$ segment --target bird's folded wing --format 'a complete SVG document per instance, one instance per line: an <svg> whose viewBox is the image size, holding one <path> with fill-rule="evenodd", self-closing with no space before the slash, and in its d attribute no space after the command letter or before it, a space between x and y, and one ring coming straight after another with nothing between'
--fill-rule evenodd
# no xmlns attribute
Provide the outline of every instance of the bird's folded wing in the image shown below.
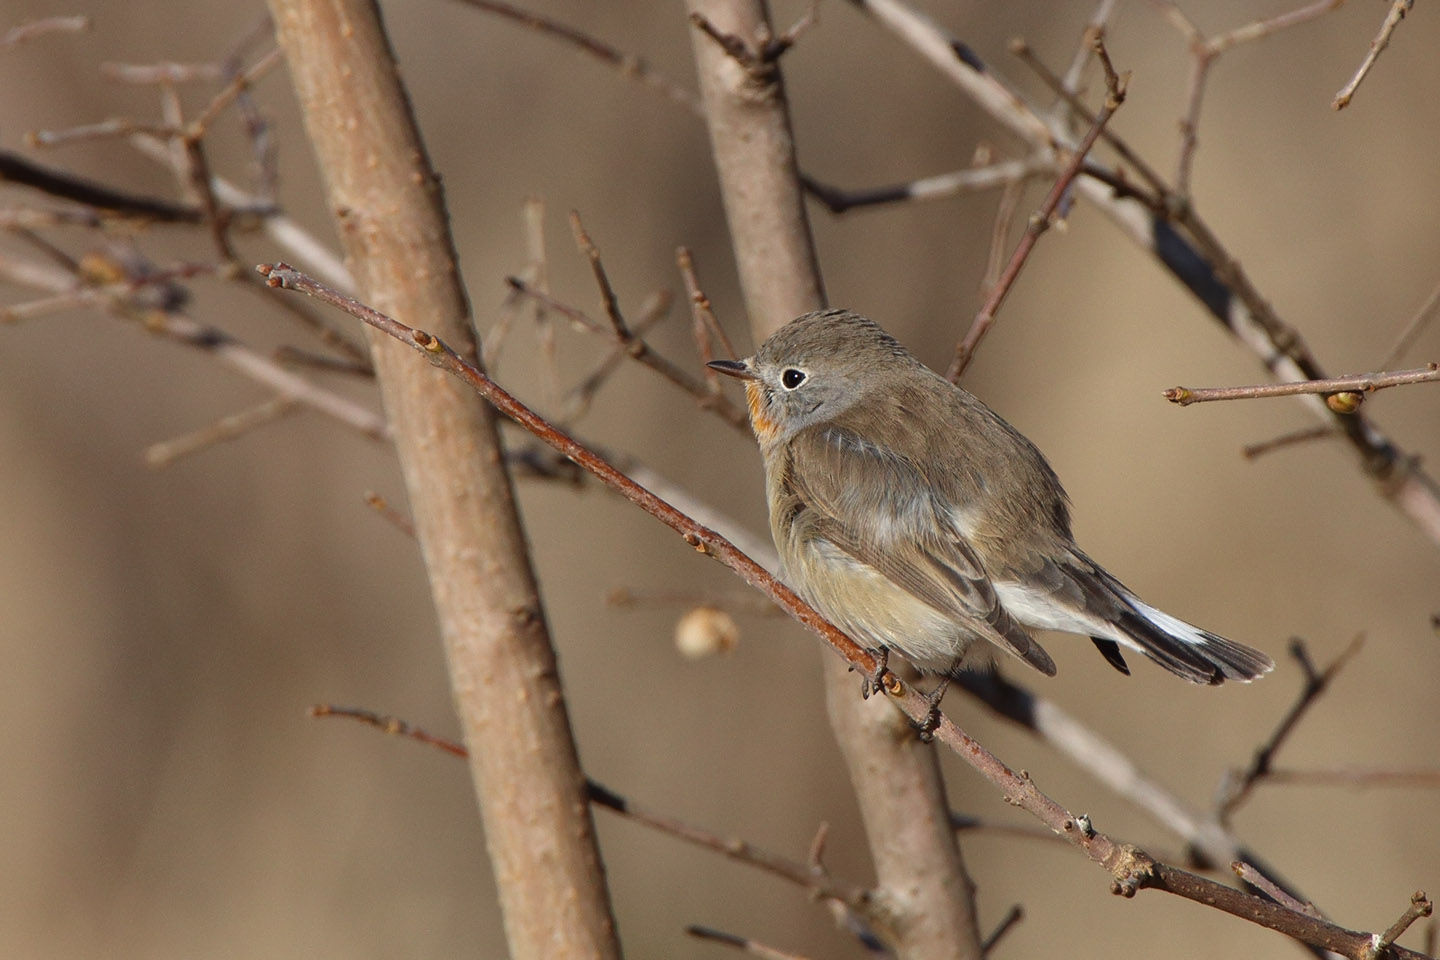
<svg viewBox="0 0 1440 960"><path fill-rule="evenodd" d="M958 629L980 635L1052 677L1057 670L1052 659L1005 610L973 548L953 525L949 511L937 510L928 486L912 465L847 431L832 426L821 430L803 431L792 439L791 490L812 515L805 519L809 534L826 540L857 561L864 563L927 605L955 621Z"/></svg>

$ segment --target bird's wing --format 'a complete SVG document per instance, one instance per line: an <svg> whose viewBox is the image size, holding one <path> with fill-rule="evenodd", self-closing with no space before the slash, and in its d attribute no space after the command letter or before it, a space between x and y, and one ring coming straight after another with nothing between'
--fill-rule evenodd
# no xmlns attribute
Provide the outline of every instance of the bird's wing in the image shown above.
<svg viewBox="0 0 1440 960"><path fill-rule="evenodd" d="M794 521L803 527L803 535L824 539L853 559L868 566L933 609L955 621L958 628L984 637L1050 676L1057 672L1053 660L1004 609L977 554L955 525L949 510L937 509L927 481L912 463L844 428L832 425L802 431L790 440L789 487L796 500Z"/></svg>

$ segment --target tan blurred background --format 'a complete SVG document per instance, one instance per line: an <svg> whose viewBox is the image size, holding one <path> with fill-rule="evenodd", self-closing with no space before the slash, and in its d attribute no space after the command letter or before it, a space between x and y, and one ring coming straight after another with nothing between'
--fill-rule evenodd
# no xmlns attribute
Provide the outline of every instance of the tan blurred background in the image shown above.
<svg viewBox="0 0 1440 960"><path fill-rule="evenodd" d="M366 705L453 734L442 655L414 546L361 504L366 489L404 499L387 450L305 414L155 473L143 464L145 447L265 399L262 391L191 352L78 310L0 329L0 721L0 955L14 957L500 957L505 947L464 764L349 724L305 719L313 701ZM1084 718L1195 806L1206 806L1225 767L1242 762L1291 702L1301 681L1284 643L1299 634L1324 663L1362 631L1369 643L1279 756L1286 767L1434 766L1440 650L1428 619L1440 606L1438 548L1377 497L1340 443L1314 443L1246 463L1239 447L1311 423L1300 404L1284 400L1175 409L1159 397L1163 387L1258 382L1262 371L1176 284L1093 210L1080 207L1064 232L1045 236L966 382L1045 450L1072 493L1080 542L1153 604L1270 651L1281 667L1256 686L1193 690L1145 663L1127 681L1077 638L1050 638L1061 675L1021 678ZM684 662L670 641L676 606L617 611L603 602L611 588L725 592L739 583L637 511L600 492L525 483L521 494L586 768L608 786L674 814L802 857L819 821L834 825L828 863L839 877L870 880L847 784L823 719L815 639L788 622L742 616L743 644L726 660ZM1228 53L1213 70L1194 177L1198 208L1333 373L1372 370L1440 277L1440 22L1421 4L1345 113L1328 107L1375 35L1386 5L1357 1L1321 21ZM690 245L723 322L748 346L703 126L656 96L543 37L448 3L388 3L392 32L450 207L478 322L488 328L504 295L502 277L525 266L522 200L545 197L555 292L587 308L598 301L564 219L579 209L630 309L658 286L680 291L673 248ZM1016 146L919 60L848 5L831 1L785 64L803 166L818 178L859 188L967 165L978 145ZM1017 901L1028 911L996 955L1106 957L1124 948L1155 956L1300 955L1277 935L1161 894L1114 899L1102 874L1066 848L990 835L965 840L987 928ZM1349 927L1383 929L1416 889L1440 886L1433 791L1263 787L1239 815L1236 828L1319 905ZM262 4L20 2L0 26L59 12L89 12L94 28L0 52L0 145L20 150L26 130L157 114L154 92L102 81L100 63L215 60L262 15ZM983 195L814 219L830 299L882 320L935 366L974 314L997 196ZM597 812L623 939L631 957L720 957L682 934L685 923L713 925L818 958L861 954L799 890ZM763 528L759 458L750 445L641 369L622 371L580 430L640 458L757 531ZM1173 170L1188 63L1182 38L1146 3L1128 2L1111 31L1110 51L1134 81L1114 127L1166 172ZM1174 837L1064 761L956 694L947 704L962 726L1103 829L1171 856ZM1090 4L929 4L990 63L1039 94L1004 44L1021 34L1053 65L1067 63ZM692 89L689 36L679 4L533 3L632 52ZM278 69L258 86L281 146L284 204L325 238L331 234L285 75ZM202 280L190 311L260 348L304 340L263 300ZM1440 393L1425 385L1378 395L1364 408L1410 452L1440 453ZM140 191L171 192L165 172L121 147L87 143L38 159ZM957 809L1008 823L1026 819L952 757L944 758ZM544 408L535 337L522 330L507 345L499 376ZM1290 8L1292 2L1183 4L1211 33ZM209 251L200 232L156 229L139 241L160 263ZM218 128L211 150L222 173L247 176L235 123ZM597 342L562 331L561 366L573 379L600 354ZM667 354L694 364L680 309L652 338ZM289 256L257 235L239 241L251 262ZM1440 357L1440 331L1430 332L1403 365ZM96 241L72 229L54 235L74 253Z"/></svg>

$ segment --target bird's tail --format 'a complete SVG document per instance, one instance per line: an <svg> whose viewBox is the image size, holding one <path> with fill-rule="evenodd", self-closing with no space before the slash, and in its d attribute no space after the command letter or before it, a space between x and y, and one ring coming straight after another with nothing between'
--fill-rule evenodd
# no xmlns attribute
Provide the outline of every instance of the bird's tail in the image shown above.
<svg viewBox="0 0 1440 960"><path fill-rule="evenodd" d="M1112 623L1123 636L1114 638L1137 648L1156 663L1180 677L1198 683L1219 684L1226 680L1248 682L1274 669L1274 662L1262 652L1187 623L1143 602L1122 587L1117 592L1125 605Z"/></svg>

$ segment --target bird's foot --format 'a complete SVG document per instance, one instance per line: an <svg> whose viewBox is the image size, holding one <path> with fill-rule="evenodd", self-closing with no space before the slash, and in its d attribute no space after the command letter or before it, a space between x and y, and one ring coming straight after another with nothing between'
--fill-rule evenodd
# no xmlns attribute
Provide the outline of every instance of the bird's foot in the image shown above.
<svg viewBox="0 0 1440 960"><path fill-rule="evenodd" d="M930 743L933 739L935 730L939 727L942 717L939 706L952 679L947 675L942 678L934 690L925 697L929 708L924 719L918 725L919 737L922 743Z"/></svg>
<svg viewBox="0 0 1440 960"><path fill-rule="evenodd" d="M873 677L862 677L862 699L868 700L871 695L880 693L886 686L886 677L889 672L888 668L889 650L886 646L880 646L874 652L876 666Z"/></svg>

